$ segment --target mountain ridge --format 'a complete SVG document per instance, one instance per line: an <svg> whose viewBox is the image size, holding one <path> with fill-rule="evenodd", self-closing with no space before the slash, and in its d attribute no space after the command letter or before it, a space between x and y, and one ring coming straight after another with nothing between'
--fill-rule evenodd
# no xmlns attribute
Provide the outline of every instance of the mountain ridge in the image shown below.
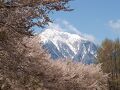
<svg viewBox="0 0 120 90"><path fill-rule="evenodd" d="M83 62L81 63L90 64L95 62L95 61L97 49L96 45L92 42L88 40L82 36L75 34L71 34L67 32L63 32L58 30L50 29L46 29L46 30L39 34L38 37L39 37L42 39L38 42L43 44L43 48L47 49L48 53L50 53L50 54L53 59L66 58L70 58L74 61Z"/></svg>

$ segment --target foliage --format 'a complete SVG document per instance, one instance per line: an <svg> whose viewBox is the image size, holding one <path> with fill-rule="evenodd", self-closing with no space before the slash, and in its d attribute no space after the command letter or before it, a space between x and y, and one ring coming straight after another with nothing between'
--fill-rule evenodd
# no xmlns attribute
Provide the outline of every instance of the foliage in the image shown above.
<svg viewBox="0 0 120 90"><path fill-rule="evenodd" d="M49 15L51 12L63 10L61 11L70 11L69 6L67 5L70 0L0 0L0 25L5 25L10 27L14 29L19 32L24 34L28 33L28 30L32 29L30 28L36 25L41 27L45 27L43 26L49 23L47 22L51 22L51 18L50 20ZM25 31L26 29L26 32L21 30L23 27ZM16 29L17 27L17 30Z"/></svg>
<svg viewBox="0 0 120 90"><path fill-rule="evenodd" d="M98 57L99 62L102 63L102 67L103 71L110 74L109 76L110 76L108 83L109 83L109 89L112 90L119 90L120 86L120 40L118 39L117 39L114 41L107 39L104 41L103 40L102 46L99 48Z"/></svg>
<svg viewBox="0 0 120 90"><path fill-rule="evenodd" d="M94 65L86 66L82 64L76 64L71 62L63 61L54 61L50 60L49 55L44 51L36 40L37 37L31 38L33 37L30 29L35 25L42 27L52 20L49 19L49 13L56 10L57 11L63 10L64 11L70 11L69 7L66 6L70 0L0 0L0 89L3 90L90 90L92 89L107 90L107 84L106 82L107 78L106 74L105 74L101 71L100 66ZM38 21L33 22L36 17Z"/></svg>
<svg viewBox="0 0 120 90"><path fill-rule="evenodd" d="M23 54L18 54L15 58L14 56L14 60L12 56L8 57L13 59L12 60L8 59L8 58L0 61L4 61L1 64L1 89L6 90L97 90L107 90L107 74L104 74L101 69L100 65L85 65L81 63L74 63L69 60L61 60L55 61L51 60L49 55L41 48L40 48L39 44L36 40L36 38L30 38L32 39L25 37L22 43L28 47L26 53L20 52ZM7 66L3 68L2 68L5 64Z"/></svg>

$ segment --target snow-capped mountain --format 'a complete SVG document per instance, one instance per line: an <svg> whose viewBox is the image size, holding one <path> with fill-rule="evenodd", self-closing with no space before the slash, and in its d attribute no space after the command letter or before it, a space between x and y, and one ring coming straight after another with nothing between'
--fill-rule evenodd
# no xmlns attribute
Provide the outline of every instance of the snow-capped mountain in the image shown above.
<svg viewBox="0 0 120 90"><path fill-rule="evenodd" d="M71 58L72 60L82 62L86 64L94 63L95 61L96 54L97 48L94 43L88 40L82 36L74 34L72 34L65 32L60 31L52 29L48 29L38 35L41 38L40 43L44 44L43 45L43 48L47 49L53 59L64 58Z"/></svg>

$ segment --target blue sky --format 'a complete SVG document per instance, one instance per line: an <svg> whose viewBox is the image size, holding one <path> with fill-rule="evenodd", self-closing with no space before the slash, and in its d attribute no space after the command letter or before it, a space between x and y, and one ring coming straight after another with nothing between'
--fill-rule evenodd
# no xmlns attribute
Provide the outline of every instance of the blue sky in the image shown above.
<svg viewBox="0 0 120 90"><path fill-rule="evenodd" d="M75 11L67 12L56 12L53 14L51 16L55 23L59 24L59 26L63 26L63 22L65 21L75 29L76 29L81 33L85 35L92 36L95 38L96 43L102 43L100 42L106 38L114 39L118 37L120 38L120 0L73 0L70 4L71 8L75 9L73 10ZM68 32L69 32L69 30L65 30ZM71 28L69 27L70 28L65 28L67 29Z"/></svg>

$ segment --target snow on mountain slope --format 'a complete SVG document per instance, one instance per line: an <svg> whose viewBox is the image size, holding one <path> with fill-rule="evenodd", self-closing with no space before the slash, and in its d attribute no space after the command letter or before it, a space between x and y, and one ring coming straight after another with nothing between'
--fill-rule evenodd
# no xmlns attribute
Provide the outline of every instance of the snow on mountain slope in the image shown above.
<svg viewBox="0 0 120 90"><path fill-rule="evenodd" d="M82 36L77 35L75 34L71 34L66 32L62 32L57 30L52 29L48 29L38 35L38 37L42 38L39 40L41 44L42 42L43 44L43 48L47 49L49 53L50 53L52 58L55 59L61 58L65 58L67 57L72 59L76 61L82 62L87 64L94 63L95 61L96 54L97 48L94 43L88 40Z"/></svg>

